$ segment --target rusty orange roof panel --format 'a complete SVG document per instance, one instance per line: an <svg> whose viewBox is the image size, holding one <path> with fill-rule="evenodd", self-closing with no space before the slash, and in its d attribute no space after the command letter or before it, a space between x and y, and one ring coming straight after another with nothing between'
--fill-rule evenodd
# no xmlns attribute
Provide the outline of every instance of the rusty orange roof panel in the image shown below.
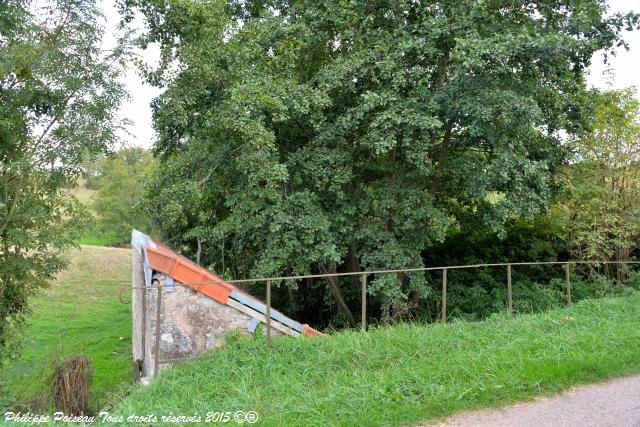
<svg viewBox="0 0 640 427"><path fill-rule="evenodd" d="M147 237L153 244L146 245L147 261L150 267L155 271L166 274L178 282L188 286L196 291L213 299L222 304L226 304L233 292L239 293L257 302L264 303L246 292L225 281L218 276L202 267L185 257L173 251L169 248L161 243ZM326 335L312 328L308 324L304 324L301 331L303 335L311 337L316 336L326 336Z"/></svg>
<svg viewBox="0 0 640 427"><path fill-rule="evenodd" d="M308 325L309 324L304 324L303 334L309 337L322 336L326 337L328 335L316 330Z"/></svg>
<svg viewBox="0 0 640 427"><path fill-rule="evenodd" d="M148 262L151 268L167 275L179 282L190 287L199 292L210 297L225 305L231 292L236 289L233 285L223 281L222 279L196 264L185 257L174 252L164 245L154 241L157 247L147 246L147 254Z"/></svg>

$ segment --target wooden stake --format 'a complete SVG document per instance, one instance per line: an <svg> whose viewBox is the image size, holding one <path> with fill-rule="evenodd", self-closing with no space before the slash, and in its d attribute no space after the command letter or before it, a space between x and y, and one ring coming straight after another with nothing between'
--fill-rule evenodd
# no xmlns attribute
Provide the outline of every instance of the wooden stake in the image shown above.
<svg viewBox="0 0 640 427"><path fill-rule="evenodd" d="M266 295L267 308L266 313L266 325L267 329L266 333L267 339L267 347L269 351L271 348L271 282L270 280L266 282L267 286Z"/></svg>
<svg viewBox="0 0 640 427"><path fill-rule="evenodd" d="M507 264L507 276L508 298L508 313L511 314L513 313L512 289L512 275L511 264Z"/></svg>
<svg viewBox="0 0 640 427"><path fill-rule="evenodd" d="M570 273L570 265L568 262L565 266L566 274L566 280L567 300L567 306L571 306L572 304L571 286Z"/></svg>
<svg viewBox="0 0 640 427"><path fill-rule="evenodd" d="M366 308L367 286L367 277L364 273L361 277L361 321L362 329L366 331Z"/></svg>

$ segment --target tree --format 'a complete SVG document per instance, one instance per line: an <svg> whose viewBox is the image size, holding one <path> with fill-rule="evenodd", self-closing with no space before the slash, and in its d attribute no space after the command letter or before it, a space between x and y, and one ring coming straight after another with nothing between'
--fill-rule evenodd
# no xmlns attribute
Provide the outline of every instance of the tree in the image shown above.
<svg viewBox="0 0 640 427"><path fill-rule="evenodd" d="M233 276L321 273L424 266L423 253L468 217L481 218L483 225L500 235L506 220L545 209L552 188L548 178L566 157L558 138L560 133L578 134L584 127L584 71L595 51L622 44L620 30L638 24L635 14L605 16L606 2L599 0L546 0L530 3L496 0L338 2L286 1L147 2L132 0L124 2L125 22L135 9L145 14L148 31L141 39L142 44L160 42L163 61L158 69L145 71L150 81L167 88L154 102L154 123L159 136L154 148L164 165L151 184L150 200L167 237L189 250L194 242L185 237L195 228L207 234L208 241L225 250L207 251L207 262L218 269L224 252L227 271ZM405 316L430 291L424 274L374 276L369 288L385 319ZM355 319L348 305L355 292L345 291L336 278L328 278L326 284L340 315L352 326ZM309 284L298 290L292 283L289 292L310 292ZM180 193L169 206L161 203ZM320 294L313 306L323 306Z"/></svg>
<svg viewBox="0 0 640 427"><path fill-rule="evenodd" d="M640 235L640 106L634 89L612 90L595 94L595 110L592 130L581 138L571 141L570 146L574 154L574 162L564 168L562 178L567 191L559 206L566 214L567 239L574 258L593 261L606 260L627 261L631 250L637 247L637 239ZM613 269L621 280L624 269Z"/></svg>
<svg viewBox="0 0 640 427"><path fill-rule="evenodd" d="M98 22L99 12L92 0L67 0L52 2L36 2L9 0L0 3L0 362L16 349L12 346L28 311L30 297L50 280L66 263L62 252L72 245L81 224L86 218L82 208L60 190L61 186L77 173L82 153L95 153L103 151L114 141L115 123L113 116L124 93L122 86L115 81L121 70L122 49L104 53L100 48L102 29Z"/></svg>
<svg viewBox="0 0 640 427"><path fill-rule="evenodd" d="M145 177L154 165L152 156L150 152L140 147L131 147L119 151L101 161L97 171L99 175L98 188L93 207L97 215L99 229L103 233L113 234L122 242L129 242L132 227L149 231L151 227L149 217L138 207L143 194L143 182Z"/></svg>

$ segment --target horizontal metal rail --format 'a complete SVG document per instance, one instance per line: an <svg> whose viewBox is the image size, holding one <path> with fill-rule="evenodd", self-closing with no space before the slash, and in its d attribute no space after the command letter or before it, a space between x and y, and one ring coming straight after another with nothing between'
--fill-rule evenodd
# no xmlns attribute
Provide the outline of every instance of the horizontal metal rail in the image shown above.
<svg viewBox="0 0 640 427"><path fill-rule="evenodd" d="M231 284L249 283L275 281L299 280L306 279L318 279L330 277L335 277L356 276L378 274L386 274L412 272L440 271L442 270L465 269L489 267L525 266L546 265L563 265L572 264L576 265L619 264L640 264L640 261L543 261L539 262L516 262L494 263L462 265L431 267L402 269L380 270L318 274L276 277L230 280L222 279L218 281L211 280L179 284L174 282L174 285L154 285L151 287L131 287L123 288L123 290L138 289L147 289L161 287L182 286L187 287L213 285L226 283Z"/></svg>
<svg viewBox="0 0 640 427"><path fill-rule="evenodd" d="M151 286L134 286L121 288L119 292L120 302L127 303L131 301L123 301L123 293L135 289L143 289L150 290L156 288L158 292L156 311L156 323L154 357L154 376L157 375L159 364L177 362L200 358L196 357L172 358L166 359L160 358L160 348L159 344L161 315L161 289L176 286L192 288L210 285L253 283L265 282L266 287L266 337L267 349L271 349L271 317L272 313L271 300L271 284L275 281L281 281L311 279L320 279L330 277L339 277L360 276L361 294L361 328L366 331L366 320L367 276L379 274L389 274L423 272L442 271L441 322L446 323L447 319L447 270L482 268L489 267L506 267L507 273L507 310L509 314L513 314L512 279L512 267L518 266L559 265L564 267L566 275L567 306L572 305L570 271L571 265L617 265L640 264L640 261L576 261L546 261L490 263L417 268L378 270L351 272L256 278L252 279L203 281L188 283L175 283L168 285L155 284Z"/></svg>

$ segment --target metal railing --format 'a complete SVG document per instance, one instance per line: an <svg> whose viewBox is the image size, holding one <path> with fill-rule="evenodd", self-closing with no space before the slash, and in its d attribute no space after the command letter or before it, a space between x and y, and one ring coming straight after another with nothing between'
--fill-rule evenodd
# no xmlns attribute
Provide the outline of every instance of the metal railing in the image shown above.
<svg viewBox="0 0 640 427"><path fill-rule="evenodd" d="M572 306L571 271L571 265L619 265L640 264L640 261L540 261L533 262L490 263L433 267L382 270L338 273L317 274L232 280L208 281L189 283L174 283L170 285L154 285L150 287L128 287L121 290L120 298L122 301L122 292L133 289L158 289L156 312L155 370L157 375L158 364L162 362L159 358L159 343L161 312L162 289L171 286L181 286L193 289L203 286L225 283L235 284L254 283L264 283L266 287L266 343L267 349L271 349L271 290L272 282L308 279L321 279L331 277L341 277L360 276L361 320L361 328L366 331L367 323L367 277L371 275L442 271L442 280L440 321L446 324L447 316L448 270L455 270L491 267L506 267L507 305L508 314L513 314L513 298L512 275L513 267L520 266L558 265L564 266L565 274L566 302L567 306Z"/></svg>

